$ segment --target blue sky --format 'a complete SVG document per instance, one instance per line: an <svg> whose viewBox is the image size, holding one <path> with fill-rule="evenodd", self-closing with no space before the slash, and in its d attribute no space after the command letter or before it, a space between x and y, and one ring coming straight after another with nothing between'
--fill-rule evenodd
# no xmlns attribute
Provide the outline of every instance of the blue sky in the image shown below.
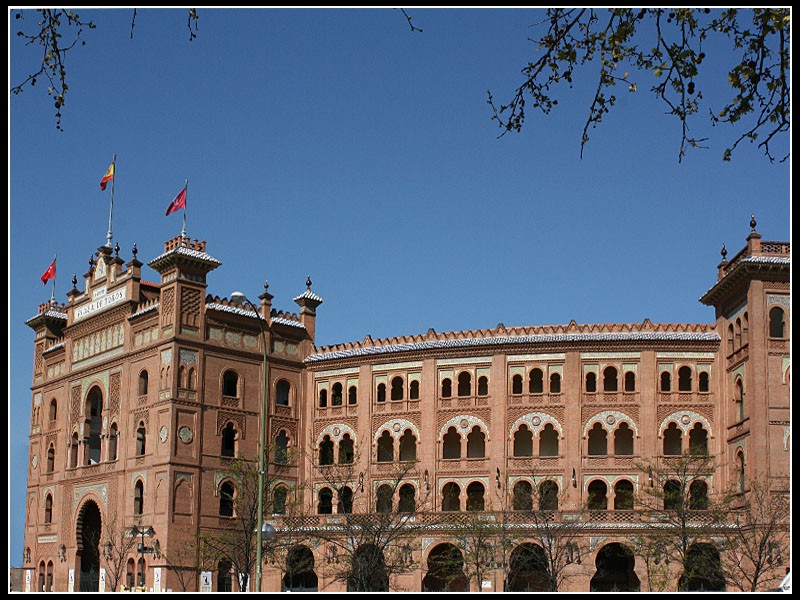
<svg viewBox="0 0 800 600"><path fill-rule="evenodd" d="M32 332L24 323L51 294L38 279L57 253L56 299L64 302L75 272L81 283L91 254L106 241L110 189L101 193L98 183L116 153L117 167L113 229L127 263L134 241L145 264L163 251L163 242L180 233L181 215L163 216L168 204L188 179L187 230L224 264L209 276L209 294L225 296L239 289L255 300L267 278L276 308L298 310L291 299L303 291L307 275L325 302L318 311L318 345L388 336L484 327L595 322L713 322L715 312L697 301L714 283L723 241L732 256L744 245L752 212L766 241L790 239L790 162L771 164L756 147L745 143L728 164L720 158L733 133L697 118L694 135L712 135L708 150L694 150L678 163L679 126L647 91L652 83L648 74L635 74L640 92L620 94L619 104L592 135L580 160L580 140L593 79L578 73L575 87L559 94L559 106L546 118L531 111L522 133L500 137L486 101L489 88L497 101L507 100L522 81L521 68L536 55L530 26L542 18L540 10L408 10L421 32L412 32L399 10L199 10L198 37L189 43L186 10L139 10L131 40L131 10L77 11L97 24L68 58L69 90L63 114L63 132L57 131L44 81L9 100L9 548L12 565L21 561L33 357ZM9 19L9 88L33 70L41 55L15 38L20 21ZM708 47L706 64L716 68L705 89L708 100L726 97L725 62ZM144 278L157 282L157 274L146 267Z"/></svg>

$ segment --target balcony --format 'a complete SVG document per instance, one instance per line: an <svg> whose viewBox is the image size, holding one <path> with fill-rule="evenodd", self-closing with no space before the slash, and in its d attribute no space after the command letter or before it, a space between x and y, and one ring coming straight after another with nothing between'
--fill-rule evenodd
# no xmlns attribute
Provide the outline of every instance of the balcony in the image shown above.
<svg viewBox="0 0 800 600"><path fill-rule="evenodd" d="M532 406L555 405L563 404L564 400L564 394L560 393L525 393L523 394L512 394L508 396L509 405L514 406Z"/></svg>
<svg viewBox="0 0 800 600"><path fill-rule="evenodd" d="M438 406L441 408L468 408L489 406L491 401L491 397L487 395L483 396L478 396L472 395L470 396L462 396L440 397L438 400Z"/></svg>

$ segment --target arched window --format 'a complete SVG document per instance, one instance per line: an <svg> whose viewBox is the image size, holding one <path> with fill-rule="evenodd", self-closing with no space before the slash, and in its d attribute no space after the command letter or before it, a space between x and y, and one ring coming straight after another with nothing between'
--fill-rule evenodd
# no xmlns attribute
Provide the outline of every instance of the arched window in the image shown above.
<svg viewBox="0 0 800 600"><path fill-rule="evenodd" d="M708 455L707 433L701 423L697 422L689 432L689 452L695 455Z"/></svg>
<svg viewBox="0 0 800 600"><path fill-rule="evenodd" d="M119 435L118 428L116 423L112 423L110 430L108 448L108 461L116 461L118 452L118 443Z"/></svg>
<svg viewBox="0 0 800 600"><path fill-rule="evenodd" d="M318 394L319 400L319 407L322 408L326 408L327 406L327 390L325 389L320 389Z"/></svg>
<svg viewBox="0 0 800 600"><path fill-rule="evenodd" d="M626 371L624 377L624 392L634 392L636 389L636 374L632 371Z"/></svg>
<svg viewBox="0 0 800 600"><path fill-rule="evenodd" d="M485 458L485 435L479 426L475 426L467 437L467 458Z"/></svg>
<svg viewBox="0 0 800 600"><path fill-rule="evenodd" d="M735 349L735 340L734 329L733 324L729 324L728 329L728 354L732 354Z"/></svg>
<svg viewBox="0 0 800 600"><path fill-rule="evenodd" d="M188 371L188 376L187 387L190 391L196 389L196 370L194 367L190 367Z"/></svg>
<svg viewBox="0 0 800 600"><path fill-rule="evenodd" d="M448 512L453 511L457 512L461 510L460 505L460 487L455 482L448 482L442 489L442 511Z"/></svg>
<svg viewBox="0 0 800 600"><path fill-rule="evenodd" d="M785 334L785 329L784 312L781 307L774 306L769 311L769 337L774 338L784 338Z"/></svg>
<svg viewBox="0 0 800 600"><path fill-rule="evenodd" d="M746 489L745 470L745 459L743 451L739 450L736 455L736 461L738 474L739 484L739 491L743 493Z"/></svg>
<svg viewBox="0 0 800 600"><path fill-rule="evenodd" d="M682 488L681 484L676 480L668 480L663 487L663 494L664 510L681 510L683 505Z"/></svg>
<svg viewBox="0 0 800 600"><path fill-rule="evenodd" d="M542 370L538 368L535 368L530 371L529 376L529 393L536 394L543 393L543 374Z"/></svg>
<svg viewBox="0 0 800 600"><path fill-rule="evenodd" d="M478 396L487 396L489 392L488 391L488 379L485 375L478 378L478 386L477 390Z"/></svg>
<svg viewBox="0 0 800 600"><path fill-rule="evenodd" d="M441 385L441 398L450 398L452 395L452 381L448 378L443 378Z"/></svg>
<svg viewBox="0 0 800 600"><path fill-rule="evenodd" d="M343 388L342 384L337 382L333 384L332 388L331 401L331 406L341 406L343 403Z"/></svg>
<svg viewBox="0 0 800 600"><path fill-rule="evenodd" d="M286 430L281 429L275 439L275 462L278 464L288 464L289 460L288 450L289 440Z"/></svg>
<svg viewBox="0 0 800 600"><path fill-rule="evenodd" d="M380 436L377 443L377 462L392 462L394 459L394 439L388 430L384 430Z"/></svg>
<svg viewBox="0 0 800 600"><path fill-rule="evenodd" d="M746 311L743 316L744 317L742 327L742 341L743 345L748 344L749 338L749 316Z"/></svg>
<svg viewBox="0 0 800 600"><path fill-rule="evenodd" d="M393 495L393 491L391 486L387 484L383 484L378 487L376 494L376 512L381 513L392 513Z"/></svg>
<svg viewBox="0 0 800 600"><path fill-rule="evenodd" d="M103 404L102 393L98 387L93 387L87 397L85 409L86 421L89 427L88 445L84 459L86 465L100 463L101 451L102 418Z"/></svg>
<svg viewBox="0 0 800 600"><path fill-rule="evenodd" d="M136 586L135 579L135 562L133 558L130 558L127 562L126 569L126 573L127 589L132 589Z"/></svg>
<svg viewBox="0 0 800 600"><path fill-rule="evenodd" d="M48 561L47 566L45 590L47 592L52 592L53 590L54 565L52 561Z"/></svg>
<svg viewBox="0 0 800 600"><path fill-rule="evenodd" d="M461 372L458 376L458 388L457 392L459 397L465 397L471 395L471 374L468 372Z"/></svg>
<svg viewBox="0 0 800 600"><path fill-rule="evenodd" d="M353 499L354 495L352 489L348 486L343 486L339 491L337 512L340 514L351 514L353 509Z"/></svg>
<svg viewBox="0 0 800 600"><path fill-rule="evenodd" d="M47 525L52 523L52 515L53 503L52 494L48 493L45 499L45 506L44 521Z"/></svg>
<svg viewBox="0 0 800 600"><path fill-rule="evenodd" d="M413 513L416 509L416 501L415 494L416 492L414 486L410 484L405 484L400 487L399 494L398 512L405 513Z"/></svg>
<svg viewBox="0 0 800 600"><path fill-rule="evenodd" d="M52 422L56 420L57 418L57 402L55 398L54 398L50 400L49 420Z"/></svg>
<svg viewBox="0 0 800 600"><path fill-rule="evenodd" d="M518 457L523 457L532 456L533 450L533 435L529 428L523 423L514 434L513 456Z"/></svg>
<svg viewBox="0 0 800 600"><path fill-rule="evenodd" d="M539 487L539 510L546 511L558 511L558 485L555 481L547 480L541 483Z"/></svg>
<svg viewBox="0 0 800 600"><path fill-rule="evenodd" d="M48 448L47 452L46 465L46 473L53 473L54 470L55 452L54 444L51 443Z"/></svg>
<svg viewBox="0 0 800 600"><path fill-rule="evenodd" d="M386 401L386 385L383 383L379 383L377 387L377 402L381 402L381 403Z"/></svg>
<svg viewBox="0 0 800 600"><path fill-rule="evenodd" d="M289 406L290 392L291 387L288 381L282 379L277 382L276 387L276 404L282 406Z"/></svg>
<svg viewBox="0 0 800 600"><path fill-rule="evenodd" d="M235 457L236 433L233 423L228 422L221 432L221 457Z"/></svg>
<svg viewBox="0 0 800 600"><path fill-rule="evenodd" d="M416 460L417 441L411 430L407 429L400 438L399 449L400 461L405 462Z"/></svg>
<svg viewBox="0 0 800 600"><path fill-rule="evenodd" d="M739 349L742 345L742 330L741 319L737 318L734 324L734 331L735 347Z"/></svg>
<svg viewBox="0 0 800 600"><path fill-rule="evenodd" d="M344 433L342 439L339 444L339 464L352 464L354 461L354 442L349 433Z"/></svg>
<svg viewBox="0 0 800 600"><path fill-rule="evenodd" d="M552 423L547 423L542 430L539 436L539 456L559 456L559 438L558 433Z"/></svg>
<svg viewBox="0 0 800 600"><path fill-rule="evenodd" d="M633 485L629 480L619 480L614 487L615 494L614 501L614 510L632 510L634 506L634 498L633 494L634 490Z"/></svg>
<svg viewBox="0 0 800 600"><path fill-rule="evenodd" d="M595 480L588 484L588 496L587 505L590 510L607 510L608 503L607 494L607 487L605 482L601 480Z"/></svg>
<svg viewBox="0 0 800 600"><path fill-rule="evenodd" d="M217 592L233 592L232 564L226 561L219 561L217 567L218 576L217 579Z"/></svg>
<svg viewBox="0 0 800 600"><path fill-rule="evenodd" d="M450 427L447 432L443 437L443 459L460 459L461 437L455 427Z"/></svg>
<svg viewBox="0 0 800 600"><path fill-rule="evenodd" d="M274 488L273 495L273 504L272 513L276 515L282 515L286 514L286 503L288 495L288 488L283 485L279 485Z"/></svg>
<svg viewBox="0 0 800 600"><path fill-rule="evenodd" d="M588 455L603 456L607 455L607 433L600 423L596 423L588 433Z"/></svg>
<svg viewBox="0 0 800 600"><path fill-rule="evenodd" d="M351 405L355 405L357 402L357 390L356 386L350 386L348 390L348 404Z"/></svg>
<svg viewBox="0 0 800 600"><path fill-rule="evenodd" d="M146 449L146 431L145 426L143 421L140 421L136 431L136 456L144 456Z"/></svg>
<svg viewBox="0 0 800 600"><path fill-rule="evenodd" d="M147 371L145 370L140 372L138 380L138 396L146 396L148 393L148 384L149 376Z"/></svg>
<svg viewBox="0 0 800 600"><path fill-rule="evenodd" d="M478 482L472 482L467 487L467 502L466 507L467 511L483 511L485 506L484 493L485 495L485 489L482 483Z"/></svg>
<svg viewBox="0 0 800 600"><path fill-rule="evenodd" d="M698 376L698 391L702 393L703 392L710 392L710 387L709 374L706 372L700 372Z"/></svg>
<svg viewBox="0 0 800 600"><path fill-rule="evenodd" d="M404 382L402 377L398 376L392 379L391 384L391 400L402 400L404 396Z"/></svg>
<svg viewBox="0 0 800 600"><path fill-rule="evenodd" d="M76 468L78 464L78 449L79 445L78 440L78 434L74 433L71 438L69 458L69 464L70 468Z"/></svg>
<svg viewBox="0 0 800 600"><path fill-rule="evenodd" d="M137 562L137 581L139 587L146 588L146 564L144 558L139 558Z"/></svg>
<svg viewBox="0 0 800 600"><path fill-rule="evenodd" d="M143 483L141 480L137 480L134 487L134 494L133 509L134 515L138 516L143 514L143 500L144 502L143 493L144 495Z"/></svg>
<svg viewBox="0 0 800 600"><path fill-rule="evenodd" d="M219 494L220 498L219 503L219 516L230 517L234 516L234 502L235 488L231 482L226 481L221 484Z"/></svg>
<svg viewBox="0 0 800 600"><path fill-rule="evenodd" d="M530 483L526 481L520 481L513 487L513 493L512 506L514 511L529 511L533 509L532 487Z"/></svg>
<svg viewBox="0 0 800 600"><path fill-rule="evenodd" d="M682 366L678 371L678 387L679 391L692 391L692 373L691 369L687 366Z"/></svg>
<svg viewBox="0 0 800 600"><path fill-rule="evenodd" d="M660 391L665 392L671 392L671 373L668 371L663 371L660 376Z"/></svg>
<svg viewBox="0 0 800 600"><path fill-rule="evenodd" d="M238 397L239 377L237 373L231 370L229 370L224 372L223 377L223 396Z"/></svg>
<svg viewBox="0 0 800 600"><path fill-rule="evenodd" d="M555 372L550 375L550 393L553 394L561 393L561 375L557 372Z"/></svg>
<svg viewBox="0 0 800 600"><path fill-rule="evenodd" d="M325 435L319 447L319 464L322 466L334 464L334 445L329 435Z"/></svg>
<svg viewBox="0 0 800 600"><path fill-rule="evenodd" d="M333 494L330 488L324 487L318 492L318 514L333 514Z"/></svg>
<svg viewBox="0 0 800 600"><path fill-rule="evenodd" d="M614 454L620 456L628 456L633 455L633 432L627 423L622 422L614 433Z"/></svg>
<svg viewBox="0 0 800 600"><path fill-rule="evenodd" d="M43 592L45 589L45 566L44 561L39 562L38 575L38 586L35 591L39 592Z"/></svg>
<svg viewBox="0 0 800 600"><path fill-rule="evenodd" d="M420 387L419 381L414 380L409 383L409 398L412 400L419 400L419 385Z"/></svg>
<svg viewBox="0 0 800 600"><path fill-rule="evenodd" d="M596 374L592 372L588 372L585 377L585 391L588 393L595 393L597 390L597 379Z"/></svg>
<svg viewBox="0 0 800 600"><path fill-rule="evenodd" d="M689 499L689 510L708 510L708 486L705 481L697 479L692 482L689 487L690 498Z"/></svg>
<svg viewBox="0 0 800 600"><path fill-rule="evenodd" d="M522 394L523 383L522 380L522 375L517 374L512 377L512 394L515 395Z"/></svg>
<svg viewBox="0 0 800 600"><path fill-rule="evenodd" d="M618 373L616 367L607 367L603 373L603 392L614 392L618 391Z"/></svg>
<svg viewBox="0 0 800 600"><path fill-rule="evenodd" d="M741 378L737 378L734 387L734 397L735 401L738 405L739 409L739 419L740 421L744 419L745 412L744 407L744 395L743 382Z"/></svg>
<svg viewBox="0 0 800 600"><path fill-rule="evenodd" d="M680 430L675 422L671 422L663 433L663 454L666 456L678 456L682 454L682 431Z"/></svg>

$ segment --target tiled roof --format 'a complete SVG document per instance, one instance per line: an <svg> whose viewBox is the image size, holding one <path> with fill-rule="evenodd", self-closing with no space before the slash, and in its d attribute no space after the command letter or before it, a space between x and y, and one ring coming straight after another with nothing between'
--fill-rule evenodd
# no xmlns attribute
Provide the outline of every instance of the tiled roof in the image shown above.
<svg viewBox="0 0 800 600"><path fill-rule="evenodd" d="M127 318L132 319L157 309L159 307L160 303L157 302L150 305L145 308L134 313Z"/></svg>
<svg viewBox="0 0 800 600"><path fill-rule="evenodd" d="M319 296L311 291L310 289L306 289L302 294L292 299L296 302L302 299L306 299L321 303L323 302L323 299Z"/></svg>
<svg viewBox="0 0 800 600"><path fill-rule="evenodd" d="M49 309L31 317L31 318L26 321L26 325L37 319L44 318L49 318L58 319L66 321L67 319L67 313L66 313L51 309Z"/></svg>
<svg viewBox="0 0 800 600"><path fill-rule="evenodd" d="M265 320L260 314L250 309L244 309L239 307L222 304L220 303L213 302L205 304L207 309L220 311L238 315L253 318L258 317Z"/></svg>
<svg viewBox="0 0 800 600"><path fill-rule="evenodd" d="M180 246L160 255L152 260L148 264L149 266L155 268L158 264L163 262L167 259L177 256L187 257L204 263L214 268L220 266L221 262L205 252L198 251L184 246Z"/></svg>
<svg viewBox="0 0 800 600"><path fill-rule="evenodd" d="M274 323L301 328L305 328L301 322L286 318L282 317L274 317L270 320Z"/></svg>

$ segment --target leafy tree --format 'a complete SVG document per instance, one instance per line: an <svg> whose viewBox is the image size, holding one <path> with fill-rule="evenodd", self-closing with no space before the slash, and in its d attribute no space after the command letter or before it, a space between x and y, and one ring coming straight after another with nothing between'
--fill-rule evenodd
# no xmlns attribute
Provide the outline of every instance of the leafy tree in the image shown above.
<svg viewBox="0 0 800 600"><path fill-rule="evenodd" d="M721 9L657 8L619 8L603 10L591 8L556 8L547 10L547 18L533 26L540 32L534 41L538 54L522 70L524 80L506 104L496 105L490 90L488 102L503 133L522 130L528 106L548 114L559 103L555 93L565 85L571 88L581 68L592 62L595 70L593 92L581 139L581 157L589 136L589 129L597 126L616 104L619 92L632 93L647 85L665 106L668 114L678 119L681 129L679 161L689 147L701 147L708 138L698 138L690 133L690 120L703 111L704 90L717 85L716 80L701 78L708 75L706 51L714 42L727 43L731 51L722 58L729 58L728 78L733 97L722 105L709 110L708 117L713 125L728 123L737 128L738 138L723 152L723 160L730 160L733 151L745 140L756 142L771 162L775 158L771 144L790 129L790 8ZM630 71L639 71L642 77L637 81Z"/></svg>

